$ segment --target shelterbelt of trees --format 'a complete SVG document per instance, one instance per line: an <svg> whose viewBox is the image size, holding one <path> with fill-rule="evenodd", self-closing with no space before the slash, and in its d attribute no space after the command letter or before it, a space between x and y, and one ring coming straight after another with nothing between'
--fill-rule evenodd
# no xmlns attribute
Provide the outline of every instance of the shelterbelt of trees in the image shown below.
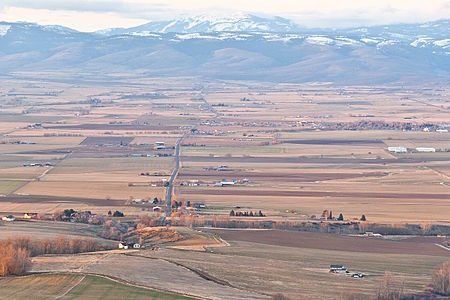
<svg viewBox="0 0 450 300"><path fill-rule="evenodd" d="M53 239L32 239L28 237L17 237L17 238L0 241L0 276L15 275L19 275L24 273L31 263L30 257L47 254L71 254L104 250L104 246L100 245L96 240L89 238L69 238L60 236Z"/></svg>

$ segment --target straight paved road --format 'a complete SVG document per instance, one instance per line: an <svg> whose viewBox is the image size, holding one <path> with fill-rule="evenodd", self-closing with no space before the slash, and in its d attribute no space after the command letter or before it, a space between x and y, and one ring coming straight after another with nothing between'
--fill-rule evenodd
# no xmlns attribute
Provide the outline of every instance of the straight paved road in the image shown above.
<svg viewBox="0 0 450 300"><path fill-rule="evenodd" d="M185 136L183 135L177 142L176 146L175 155L175 167L169 180L169 184L166 190L166 199L167 203L166 212L166 216L170 216L171 212L173 189L174 182L179 171L180 165L180 147L181 143Z"/></svg>

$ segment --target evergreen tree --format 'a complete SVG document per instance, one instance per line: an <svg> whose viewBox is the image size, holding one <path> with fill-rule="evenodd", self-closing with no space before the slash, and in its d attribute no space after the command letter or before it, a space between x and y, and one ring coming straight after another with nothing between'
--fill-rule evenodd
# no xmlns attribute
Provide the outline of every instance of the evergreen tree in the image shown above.
<svg viewBox="0 0 450 300"><path fill-rule="evenodd" d="M65 209L64 211L64 215L67 217L69 217L74 213L76 212L72 209Z"/></svg>
<svg viewBox="0 0 450 300"><path fill-rule="evenodd" d="M113 217L124 217L124 214L121 212L116 210L113 215Z"/></svg>
<svg viewBox="0 0 450 300"><path fill-rule="evenodd" d="M338 218L339 221L343 221L344 219L343 215L341 212Z"/></svg>

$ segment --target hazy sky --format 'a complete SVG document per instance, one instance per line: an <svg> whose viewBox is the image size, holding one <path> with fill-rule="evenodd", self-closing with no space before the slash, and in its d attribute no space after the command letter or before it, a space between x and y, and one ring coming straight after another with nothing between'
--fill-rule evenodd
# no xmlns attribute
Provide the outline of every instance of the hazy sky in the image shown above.
<svg viewBox="0 0 450 300"><path fill-rule="evenodd" d="M206 13L225 14L236 12L245 12L266 15L277 15L289 18L302 25L313 27L348 27L365 25L386 24L405 22L423 22L446 18L450 18L450 0L83 0L0 0L0 20L7 21L23 21L36 22L42 24L59 24L83 31L91 31L113 27L132 27L153 20L171 19L179 15L194 15Z"/></svg>

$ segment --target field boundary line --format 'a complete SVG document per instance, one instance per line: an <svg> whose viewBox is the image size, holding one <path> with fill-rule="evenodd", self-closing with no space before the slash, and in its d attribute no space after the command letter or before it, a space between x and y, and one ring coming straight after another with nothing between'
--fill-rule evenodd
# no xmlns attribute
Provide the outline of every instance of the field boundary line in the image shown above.
<svg viewBox="0 0 450 300"><path fill-rule="evenodd" d="M104 278L112 281L118 283L133 287L145 289L150 291L159 292L164 292L177 295L200 299L201 300L210 300L210 298L199 298L201 297L191 295L163 289L158 289L142 285L136 284L126 280L119 278L107 275L100 274L94 273L84 273L91 276L94 276Z"/></svg>
<svg viewBox="0 0 450 300"><path fill-rule="evenodd" d="M269 294L248 290L235 286L229 282L225 280L217 278L205 272L183 264L170 259L171 258L164 258L150 257L139 255L135 255L131 254L123 254L129 256L139 257L148 259L161 260L185 269L195 274L205 280L213 282L219 285L225 286L236 290L249 293L253 293L257 295L264 296L272 296ZM180 250L183 251L190 251L188 250ZM179 249L175 251L180 251Z"/></svg>
<svg viewBox="0 0 450 300"><path fill-rule="evenodd" d="M36 178L36 181L39 181L44 178L47 174L48 173L54 168L53 166L47 169L40 175Z"/></svg>
<svg viewBox="0 0 450 300"><path fill-rule="evenodd" d="M227 241L220 237L214 237L214 238L216 241L224 243L226 247L230 247L231 246L230 243L227 242ZM219 245L218 247L220 247Z"/></svg>
<svg viewBox="0 0 450 300"><path fill-rule="evenodd" d="M443 245L439 244L436 243L435 245L444 249L448 251L450 251L450 248L447 247Z"/></svg>
<svg viewBox="0 0 450 300"><path fill-rule="evenodd" d="M61 295L58 296L53 299L56 299L54 300L59 299L65 296L69 293L81 283L86 277L86 275L83 275L81 279L74 285L68 289L68 290Z"/></svg>
<svg viewBox="0 0 450 300"><path fill-rule="evenodd" d="M133 287L140 288L151 291L156 292L160 292L183 296L201 300L213 300L209 298L197 296L181 293L165 289L160 289L147 286L141 285L116 277L108 275L82 271L63 271L59 272L49 271L37 271L35 272L29 272L24 276L28 276L44 274L54 275L79 274L84 275L84 277L89 276L93 276L102 278L118 283Z"/></svg>
<svg viewBox="0 0 450 300"><path fill-rule="evenodd" d="M21 184L13 190L11 191L7 194L4 196L9 196L13 195L18 191L28 184L33 181L33 179L29 180L31 179L26 179L22 180L19 180L24 182Z"/></svg>

